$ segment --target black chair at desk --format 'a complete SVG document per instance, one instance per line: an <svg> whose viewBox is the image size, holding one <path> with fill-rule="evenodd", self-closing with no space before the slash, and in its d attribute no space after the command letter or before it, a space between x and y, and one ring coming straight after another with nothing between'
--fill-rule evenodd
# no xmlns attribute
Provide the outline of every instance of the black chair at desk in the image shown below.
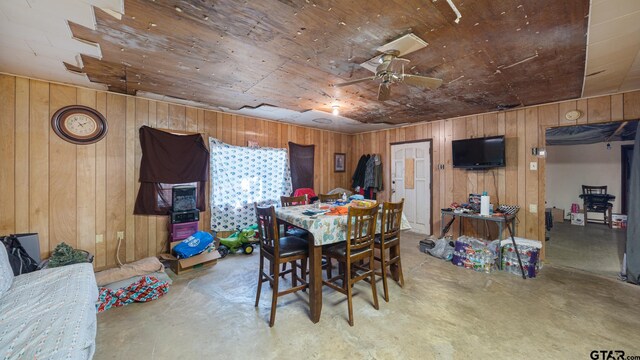
<svg viewBox="0 0 640 360"><path fill-rule="evenodd" d="M607 186L596 186L582 185L582 195L579 197L583 199L583 208L585 224L588 222L588 212L596 212L604 214L603 223L608 225L611 229L612 225L612 208L613 206L611 202L616 197L607 193Z"/></svg>

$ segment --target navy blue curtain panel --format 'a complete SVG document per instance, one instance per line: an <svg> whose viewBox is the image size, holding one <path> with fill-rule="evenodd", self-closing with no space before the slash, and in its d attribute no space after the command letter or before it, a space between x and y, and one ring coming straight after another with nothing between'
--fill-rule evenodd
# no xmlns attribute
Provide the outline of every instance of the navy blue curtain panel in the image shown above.
<svg viewBox="0 0 640 360"><path fill-rule="evenodd" d="M628 281L636 284L640 284L640 125L638 125L634 145L629 187L629 198L626 247L627 263L627 277Z"/></svg>

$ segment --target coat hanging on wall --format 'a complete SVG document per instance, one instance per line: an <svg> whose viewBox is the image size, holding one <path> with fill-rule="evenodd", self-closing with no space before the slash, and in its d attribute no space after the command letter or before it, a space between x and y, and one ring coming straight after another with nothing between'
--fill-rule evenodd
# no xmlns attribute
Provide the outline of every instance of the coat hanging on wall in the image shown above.
<svg viewBox="0 0 640 360"><path fill-rule="evenodd" d="M353 182L352 187L358 190L357 192L365 196L365 198L372 199L376 199L376 192L379 192L383 190L383 170L381 158L380 154L368 154L366 155L362 155L352 177Z"/></svg>

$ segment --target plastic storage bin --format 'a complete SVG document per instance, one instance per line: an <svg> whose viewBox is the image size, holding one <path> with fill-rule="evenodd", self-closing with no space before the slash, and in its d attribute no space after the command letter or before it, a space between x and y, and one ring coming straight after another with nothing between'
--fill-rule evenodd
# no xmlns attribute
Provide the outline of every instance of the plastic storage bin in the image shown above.
<svg viewBox="0 0 640 360"><path fill-rule="evenodd" d="M169 224L169 228L171 236L171 241L177 241L185 239L192 235L198 231L198 221L193 221L195 222L190 222L174 224Z"/></svg>

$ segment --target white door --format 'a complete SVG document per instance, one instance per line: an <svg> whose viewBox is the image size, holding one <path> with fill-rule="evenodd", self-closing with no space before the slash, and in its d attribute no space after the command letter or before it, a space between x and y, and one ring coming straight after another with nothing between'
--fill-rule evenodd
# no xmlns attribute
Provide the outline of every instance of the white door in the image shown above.
<svg viewBox="0 0 640 360"><path fill-rule="evenodd" d="M399 201L404 198L404 213L411 226L413 231L424 234L430 235L431 207L431 194L430 190L431 184L431 160L430 149L431 143L427 141L391 145L391 153L392 169L391 180L392 184L391 189L392 194L391 198L394 202Z"/></svg>

